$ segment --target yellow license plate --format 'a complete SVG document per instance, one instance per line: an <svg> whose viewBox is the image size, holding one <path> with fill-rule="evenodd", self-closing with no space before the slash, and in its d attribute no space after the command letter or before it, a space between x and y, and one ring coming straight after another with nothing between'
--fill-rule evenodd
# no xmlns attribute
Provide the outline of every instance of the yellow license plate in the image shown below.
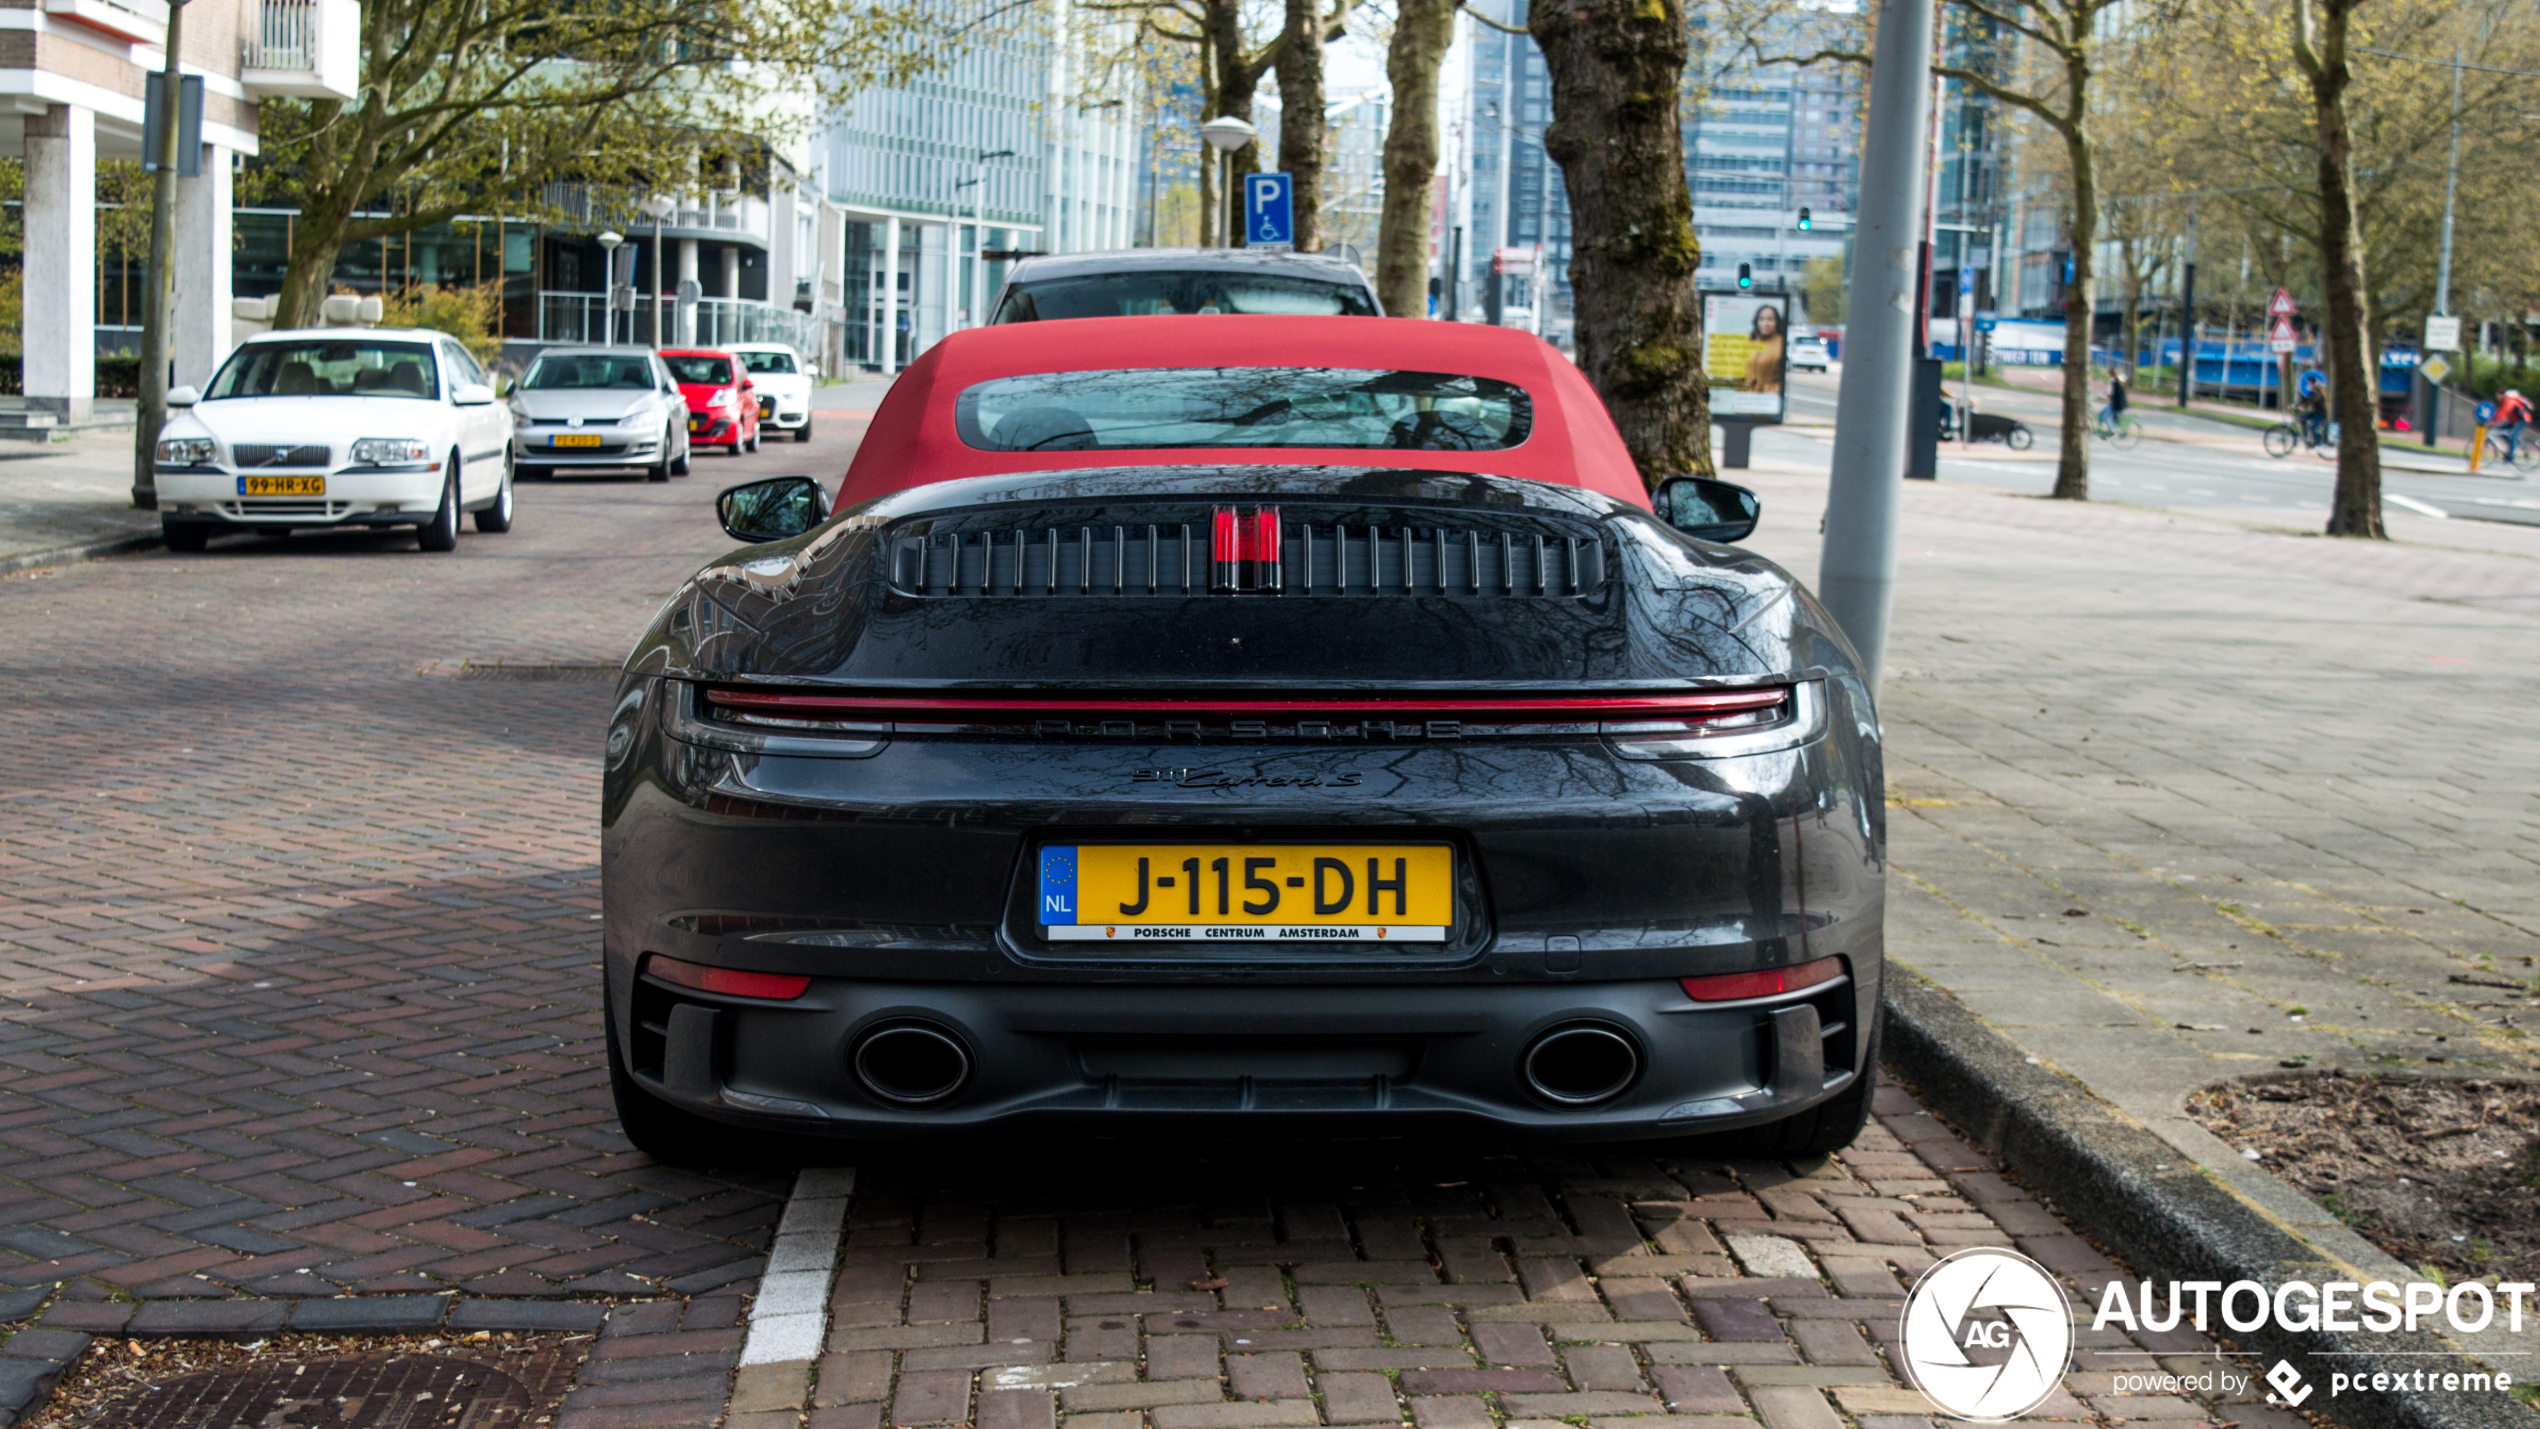
<svg viewBox="0 0 2540 1429"><path fill-rule="evenodd" d="M596 434L558 434L551 437L551 446L557 448L594 448L603 445L603 436Z"/></svg>
<svg viewBox="0 0 2540 1429"><path fill-rule="evenodd" d="M320 496L325 495L325 478L321 476L241 476L239 480L239 494L251 496L263 495Z"/></svg>
<svg viewBox="0 0 2540 1429"><path fill-rule="evenodd" d="M1039 852L1038 909L1045 936L1054 941L1226 940L1246 941L1444 942L1454 917L1454 855L1447 845L1205 845L1081 844L1044 846Z"/></svg>

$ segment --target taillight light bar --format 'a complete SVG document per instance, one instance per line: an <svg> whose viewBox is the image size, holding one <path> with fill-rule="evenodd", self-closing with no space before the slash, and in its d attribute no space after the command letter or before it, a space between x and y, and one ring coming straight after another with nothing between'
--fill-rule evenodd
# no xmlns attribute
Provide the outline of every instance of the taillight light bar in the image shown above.
<svg viewBox="0 0 2540 1429"><path fill-rule="evenodd" d="M1844 975L1846 961L1838 955L1789 967L1680 979L1680 986L1687 997L1698 1002L1740 1001L1789 993L1826 983Z"/></svg>
<svg viewBox="0 0 2540 1429"><path fill-rule="evenodd" d="M805 994L811 983L810 976L766 973L702 965L654 953L644 961L643 973L662 981L712 994L778 1001L794 1000Z"/></svg>
<svg viewBox="0 0 2540 1429"><path fill-rule="evenodd" d="M1790 698L1785 686L1640 695L1570 696L1465 695L1310 698L1189 698L1137 697L1114 698L839 695L707 689L707 701L721 708L805 718L869 719L895 712L929 715L1055 715L1154 714L1246 717L1303 714L1376 714L1423 713L1459 717L1504 714L1560 719L1670 719L1698 721L1780 707Z"/></svg>

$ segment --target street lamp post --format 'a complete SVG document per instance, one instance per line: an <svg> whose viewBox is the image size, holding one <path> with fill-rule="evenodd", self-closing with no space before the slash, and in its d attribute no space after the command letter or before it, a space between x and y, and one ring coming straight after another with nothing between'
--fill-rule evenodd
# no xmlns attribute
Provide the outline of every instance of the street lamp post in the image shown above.
<svg viewBox="0 0 2540 1429"><path fill-rule="evenodd" d="M985 164L992 159L1015 157L1015 151L1003 149L980 153L974 161L973 224L974 282L978 290L973 308L974 319L983 321L987 315L983 309L986 300L984 220Z"/></svg>
<svg viewBox="0 0 2540 1429"><path fill-rule="evenodd" d="M596 238L604 253L604 270L607 280L603 296L603 346L615 346L614 301L616 289L614 259L614 253L624 240L622 235L610 230L604 230Z"/></svg>
<svg viewBox="0 0 2540 1429"><path fill-rule="evenodd" d="M654 235L653 253L655 268L651 299L652 347L657 350L663 346L662 313L662 293L665 258L663 222L673 211L673 205L659 194L644 199L638 207L653 221Z"/></svg>
<svg viewBox="0 0 2540 1429"><path fill-rule="evenodd" d="M1234 210L1232 195L1227 191L1226 156L1254 142L1258 134L1256 127L1248 121L1232 116L1221 116L1200 126L1201 135L1217 153L1221 211L1217 216L1221 243L1206 246L1232 246L1233 224L1228 221Z"/></svg>

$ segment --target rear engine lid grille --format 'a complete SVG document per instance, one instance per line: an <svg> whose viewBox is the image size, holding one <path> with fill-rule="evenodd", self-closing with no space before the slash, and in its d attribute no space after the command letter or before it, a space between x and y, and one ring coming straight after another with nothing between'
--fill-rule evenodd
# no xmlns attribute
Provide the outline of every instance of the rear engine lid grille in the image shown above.
<svg viewBox="0 0 2540 1429"><path fill-rule="evenodd" d="M1601 596L1613 562L1593 529L1567 530L1546 521L1522 519L1438 521L1434 512L1179 505L1145 514L1163 519L1112 519L1013 526L937 519L893 534L889 547L889 580L898 593L922 598L985 597L1273 595L1576 599Z"/></svg>

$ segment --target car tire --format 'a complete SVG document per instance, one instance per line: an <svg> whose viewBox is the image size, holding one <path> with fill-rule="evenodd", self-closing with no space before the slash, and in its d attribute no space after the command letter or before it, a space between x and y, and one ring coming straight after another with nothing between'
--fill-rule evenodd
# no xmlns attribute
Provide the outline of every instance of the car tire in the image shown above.
<svg viewBox="0 0 2540 1429"><path fill-rule="evenodd" d="M807 419L801 427L795 430L795 440L798 444L808 444L812 439L812 423Z"/></svg>
<svg viewBox="0 0 2540 1429"><path fill-rule="evenodd" d="M473 514L475 528L482 533L496 534L508 532L512 528L514 516L514 476L507 463L494 504Z"/></svg>
<svg viewBox="0 0 2540 1429"><path fill-rule="evenodd" d="M425 552L453 552L458 544L459 520L456 460L454 455L450 462L440 503L431 521L418 528L418 546Z"/></svg>
<svg viewBox="0 0 2540 1429"><path fill-rule="evenodd" d="M731 1132L669 1104L647 1092L625 1068L612 1001L604 1002L605 1039L611 1092L620 1125L630 1144L664 1164L697 1168L730 1163Z"/></svg>
<svg viewBox="0 0 2540 1429"><path fill-rule="evenodd" d="M1849 1147L1866 1126L1876 1086L1883 1013L1873 1024L1860 1074L1844 1090L1828 1100L1784 1120L1732 1133L1725 1137L1739 1155L1758 1159L1800 1161L1819 1159Z"/></svg>
<svg viewBox="0 0 2540 1429"><path fill-rule="evenodd" d="M205 551L211 527L206 523L163 518L162 527L163 542L170 551L181 553L197 553Z"/></svg>
<svg viewBox="0 0 2540 1429"><path fill-rule="evenodd" d="M648 482L666 483L671 479L672 465L670 459L666 455L662 460L643 469Z"/></svg>
<svg viewBox="0 0 2540 1429"><path fill-rule="evenodd" d="M754 453L760 450L761 444L762 429L754 426L746 439L743 450Z"/></svg>

